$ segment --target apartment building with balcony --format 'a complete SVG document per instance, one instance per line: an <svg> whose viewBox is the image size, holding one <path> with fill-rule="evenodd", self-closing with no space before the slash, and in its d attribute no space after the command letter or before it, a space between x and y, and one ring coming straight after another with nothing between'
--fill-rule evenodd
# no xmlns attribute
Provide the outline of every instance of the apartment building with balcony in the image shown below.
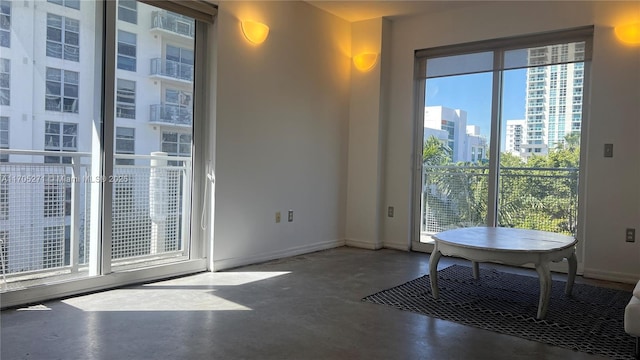
<svg viewBox="0 0 640 360"><path fill-rule="evenodd" d="M521 146L523 143L525 124L524 118L519 120L507 120L506 123L505 146L505 151L517 156L521 156Z"/></svg>
<svg viewBox="0 0 640 360"><path fill-rule="evenodd" d="M0 234L2 242L2 274L31 273L35 274L70 267L72 273L88 261L92 184L100 179L91 173L92 147L96 140L93 122L100 110L99 101L93 95L101 75L96 70L100 57L96 47L96 2L60 0L15 2L3 0L0 4L2 25L0 54L2 82L0 109L0 148L6 149L0 157ZM184 235L183 215L189 215L184 186L189 183L193 114L194 41L195 21L191 18L133 1L120 1L117 8L114 149L114 179L121 179L113 185L113 232L112 255L114 259L125 259L181 249ZM154 193L148 189L154 182L162 187L162 205L153 207ZM162 225L152 220L153 214L164 216Z"/></svg>
<svg viewBox="0 0 640 360"><path fill-rule="evenodd" d="M584 64L578 61L584 58L585 50L583 43L569 43L560 45L554 45L529 49L528 60L530 65L543 64L560 60L569 62L564 64L549 66L532 67L527 70L527 84L525 102L525 126L524 141L521 145L522 149L522 155L526 158L533 154L544 155L564 142L565 136L574 132L580 132L582 119L582 106L584 79Z"/></svg>

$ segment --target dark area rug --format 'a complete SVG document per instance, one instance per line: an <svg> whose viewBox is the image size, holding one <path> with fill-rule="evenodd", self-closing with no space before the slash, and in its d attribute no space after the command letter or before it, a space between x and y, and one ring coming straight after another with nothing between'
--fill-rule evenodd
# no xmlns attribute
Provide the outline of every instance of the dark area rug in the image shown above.
<svg viewBox="0 0 640 360"><path fill-rule="evenodd" d="M631 297L631 292L575 283L570 298L564 294L565 282L554 280L546 320L536 320L539 291L539 277L513 274L490 269L480 269L480 280L473 279L471 267L454 265L438 271L439 299L434 301L431 294L429 275L424 276L393 288L365 297L362 301L389 306L500 333L587 353L619 359L634 359L634 339L624 332L624 309Z"/></svg>

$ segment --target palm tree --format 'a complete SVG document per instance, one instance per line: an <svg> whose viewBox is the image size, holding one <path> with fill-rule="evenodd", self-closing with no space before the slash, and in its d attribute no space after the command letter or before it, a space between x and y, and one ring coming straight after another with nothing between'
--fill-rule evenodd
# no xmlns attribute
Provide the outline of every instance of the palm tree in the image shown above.
<svg viewBox="0 0 640 360"><path fill-rule="evenodd" d="M451 149L447 145L437 138L432 135L423 143L423 166L434 166L443 165L450 161L451 157Z"/></svg>

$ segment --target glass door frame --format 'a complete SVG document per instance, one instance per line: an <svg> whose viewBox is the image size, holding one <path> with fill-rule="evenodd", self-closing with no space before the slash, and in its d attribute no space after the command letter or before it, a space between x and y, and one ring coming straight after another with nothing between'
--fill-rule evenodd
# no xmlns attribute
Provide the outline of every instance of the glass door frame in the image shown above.
<svg viewBox="0 0 640 360"><path fill-rule="evenodd" d="M183 230L189 232L191 240L187 249L188 260L115 273L111 268L112 220L111 214L113 207L113 183L108 181L91 181L91 201L92 207L91 220L94 225L90 227L89 238L90 246L88 275L77 279L57 281L53 279L45 285L33 286L0 293L0 305L5 308L125 285L204 271L210 269L207 257L211 245L212 231L201 228L201 214L205 207L206 183L205 165L211 157L212 150L204 131L193 131L192 144L192 180L190 228ZM97 0L95 18L97 31L94 51L97 61L94 69L96 81L93 91L94 100L91 174L100 174L100 178L108 179L113 173L115 151L116 73L118 1ZM193 101L193 128L211 130L207 120L212 109L206 105L213 89L207 81L213 79L209 74L211 69L208 46L214 26L196 19L196 40L194 45L196 78L204 81L194 82Z"/></svg>
<svg viewBox="0 0 640 360"><path fill-rule="evenodd" d="M593 26L589 26L561 31L491 40L419 50L415 50L414 75L414 108L415 114L414 129L413 170L411 202L412 212L410 223L411 229L411 242L410 247L412 251L429 252L433 250L433 242L421 242L421 212L423 171L422 150L424 138L424 110L426 103L427 59L431 58L462 55L493 51L493 68L488 70L492 72L492 87L489 159L488 198L487 206L488 210L486 225L493 227L498 225L499 158L500 153L503 77L504 72L510 69L504 69L504 55L506 51L580 41L585 41L583 100L582 113L580 164L578 195L578 225L575 236L579 239L577 250L580 272L583 249L582 235L585 224L584 198L585 190L585 170L587 166L586 151L581 150L587 147L588 110L589 84L589 77L592 54Z"/></svg>

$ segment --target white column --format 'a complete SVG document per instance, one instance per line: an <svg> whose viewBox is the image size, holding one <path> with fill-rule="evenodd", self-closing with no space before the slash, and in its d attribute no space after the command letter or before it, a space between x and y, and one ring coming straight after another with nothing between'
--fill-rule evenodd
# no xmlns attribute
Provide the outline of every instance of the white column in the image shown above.
<svg viewBox="0 0 640 360"><path fill-rule="evenodd" d="M166 220L168 208L167 197L167 169L166 171L167 161L166 157L168 154L164 152L151 152L150 169L149 192L149 211L152 222L151 239L151 246L150 253L155 254L160 253L165 251L166 224Z"/></svg>

